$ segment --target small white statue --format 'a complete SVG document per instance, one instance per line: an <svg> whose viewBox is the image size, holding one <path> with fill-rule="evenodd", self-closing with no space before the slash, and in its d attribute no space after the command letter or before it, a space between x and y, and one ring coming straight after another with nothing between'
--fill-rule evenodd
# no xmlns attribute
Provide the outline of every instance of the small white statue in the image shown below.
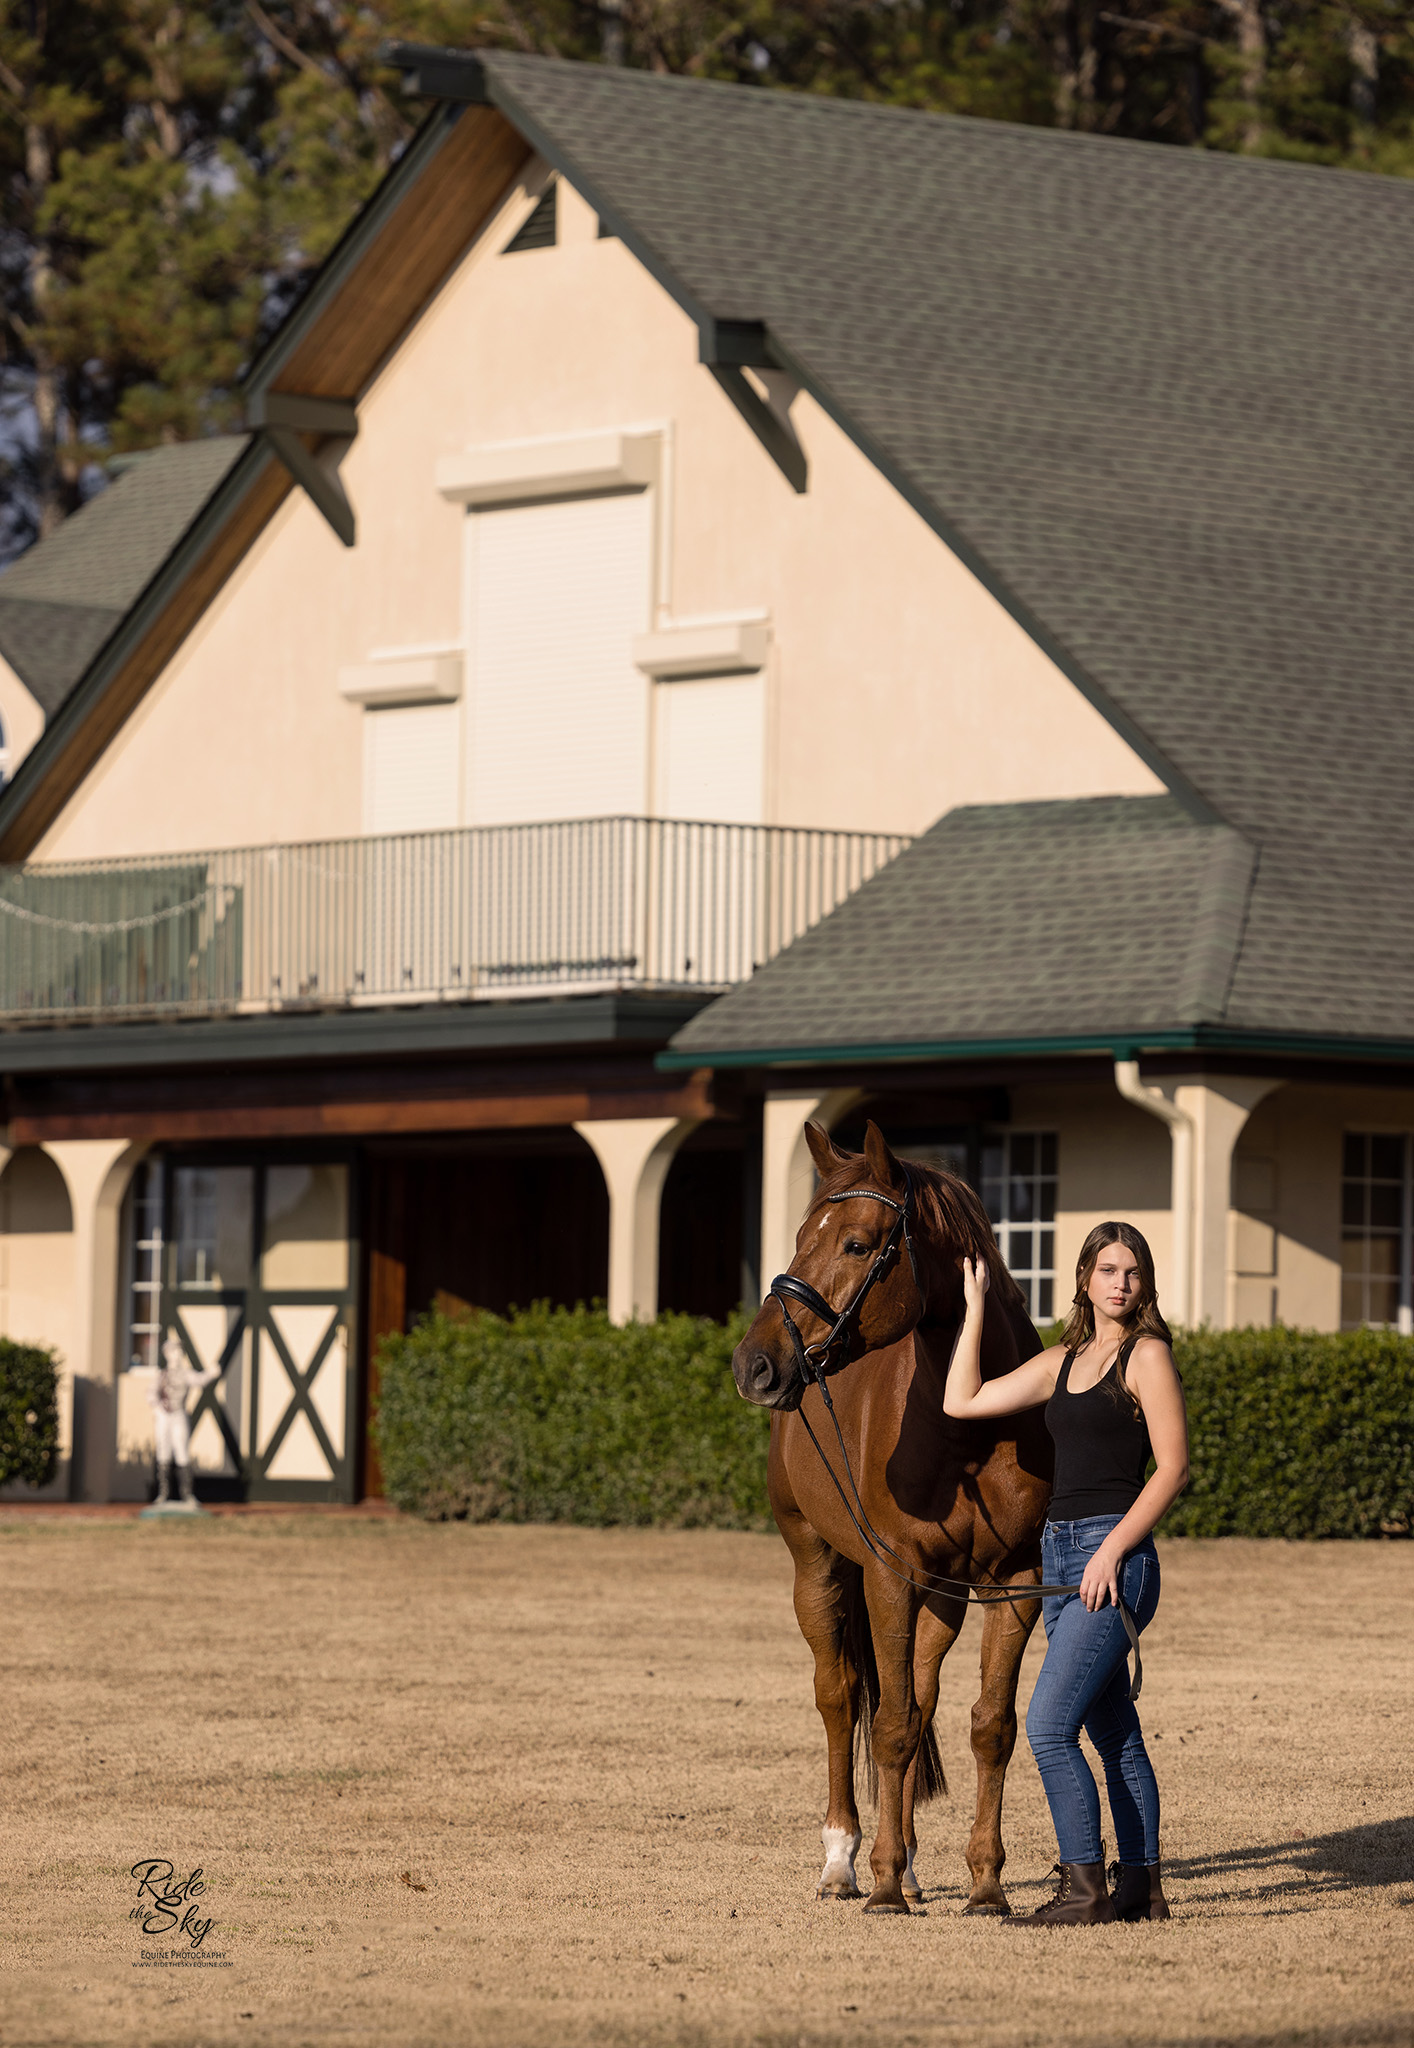
<svg viewBox="0 0 1414 2048"><path fill-rule="evenodd" d="M180 1506L189 1512L197 1512L188 1459L190 1424L186 1403L189 1390L202 1388L220 1377L219 1366L192 1366L180 1338L172 1331L162 1345L162 1363L152 1374L146 1397L153 1410L157 1469L157 1492L153 1507L171 1507L171 1467L176 1466Z"/></svg>

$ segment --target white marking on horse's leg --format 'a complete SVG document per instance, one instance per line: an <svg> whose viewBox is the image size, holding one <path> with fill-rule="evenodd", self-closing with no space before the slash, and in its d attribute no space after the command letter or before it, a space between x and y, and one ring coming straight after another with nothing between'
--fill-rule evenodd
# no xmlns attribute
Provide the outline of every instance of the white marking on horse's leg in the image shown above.
<svg viewBox="0 0 1414 2048"><path fill-rule="evenodd" d="M907 1897L922 1897L921 1884L915 1872L914 1861L915 1851L913 1847L906 1847L906 1864L901 1880L902 1889Z"/></svg>
<svg viewBox="0 0 1414 2048"><path fill-rule="evenodd" d="M824 1825L820 1833L826 1855L817 1892L818 1897L860 1897L855 1877L854 1862L861 1846L862 1836L858 1831L851 1833L842 1828Z"/></svg>

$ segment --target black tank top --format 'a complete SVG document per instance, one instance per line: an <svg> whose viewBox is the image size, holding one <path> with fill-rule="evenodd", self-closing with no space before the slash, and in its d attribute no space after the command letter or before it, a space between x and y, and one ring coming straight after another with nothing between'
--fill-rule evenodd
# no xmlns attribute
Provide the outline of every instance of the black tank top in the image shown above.
<svg viewBox="0 0 1414 2048"><path fill-rule="evenodd" d="M1070 1521L1092 1516L1126 1513L1141 1492L1152 1451L1146 1421L1115 1381L1117 1365L1127 1358L1133 1344L1125 1345L1100 1382L1086 1391L1071 1394L1068 1384L1074 1352L1066 1352L1054 1392L1044 1409L1045 1421L1056 1450L1054 1487L1048 1514L1053 1521Z"/></svg>

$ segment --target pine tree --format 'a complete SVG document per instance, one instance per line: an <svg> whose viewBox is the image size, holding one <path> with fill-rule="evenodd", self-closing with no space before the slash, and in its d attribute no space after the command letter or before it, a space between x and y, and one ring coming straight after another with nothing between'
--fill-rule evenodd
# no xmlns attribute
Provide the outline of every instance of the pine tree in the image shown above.
<svg viewBox="0 0 1414 2048"><path fill-rule="evenodd" d="M54 525L102 475L93 466L108 452L215 431L239 421L238 380L246 363L415 129L425 110L405 100L384 53L389 39L521 49L706 78L1414 175L1414 17L1409 0L745 0L228 0L0 0L0 165L4 178L4 235L0 242L0 433L10 433L0 557Z"/></svg>

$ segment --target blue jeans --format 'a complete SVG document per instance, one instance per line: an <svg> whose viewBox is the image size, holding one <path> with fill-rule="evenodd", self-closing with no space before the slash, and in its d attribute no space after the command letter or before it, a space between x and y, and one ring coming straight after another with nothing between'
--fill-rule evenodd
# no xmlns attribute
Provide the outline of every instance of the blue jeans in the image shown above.
<svg viewBox="0 0 1414 2048"><path fill-rule="evenodd" d="M1095 1780L1078 1744L1082 1726L1103 1761L1119 1861L1134 1865L1158 1862L1159 1794L1134 1705L1129 1700L1128 1641L1119 1611L1109 1602L1092 1614L1076 1594L1046 1597L1042 1607L1048 1647L1027 1714L1026 1729L1054 1822L1062 1863L1095 1863L1102 1857L1099 1798ZM1089 1560L1123 1517L1110 1515L1045 1525L1042 1554L1045 1584L1078 1584ZM1146 1539L1124 1559L1118 1578L1121 1595L1140 1632L1154 1616L1160 1593L1159 1562L1151 1537Z"/></svg>

